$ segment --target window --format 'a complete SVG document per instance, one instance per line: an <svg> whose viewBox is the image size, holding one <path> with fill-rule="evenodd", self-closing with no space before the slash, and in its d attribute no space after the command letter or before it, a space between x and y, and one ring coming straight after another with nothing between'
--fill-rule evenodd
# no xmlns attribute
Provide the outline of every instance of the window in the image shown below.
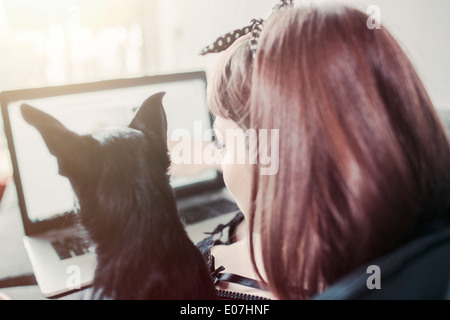
<svg viewBox="0 0 450 320"><path fill-rule="evenodd" d="M248 24L252 18L267 16L275 0L94 0L0 0L0 91L54 85L90 82L108 79L134 77L147 75L208 69L215 57L203 57L198 54L203 47L213 42L217 37L234 29ZM0 177L11 175L9 156L2 130L0 134Z"/></svg>

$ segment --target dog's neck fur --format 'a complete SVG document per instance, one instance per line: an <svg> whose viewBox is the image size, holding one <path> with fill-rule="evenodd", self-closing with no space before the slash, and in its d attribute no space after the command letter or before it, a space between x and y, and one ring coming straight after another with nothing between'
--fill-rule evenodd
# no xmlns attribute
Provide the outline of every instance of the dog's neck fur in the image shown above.
<svg viewBox="0 0 450 320"><path fill-rule="evenodd" d="M98 194L86 195L80 195L80 204L81 210L79 214L82 222L97 245L98 266L96 272L95 294L100 298L122 299L122 293L139 290L139 283L142 279L142 275L148 273L152 270L164 270L179 263L180 256L176 249L180 247L180 238L184 248L184 242L189 241L182 225L178 218L172 191L161 182L157 191L161 196L152 200L148 195L155 191L145 186L115 186L121 194L128 194L129 203L124 204L118 199L107 199ZM171 252L163 259L157 258L161 252ZM143 259L143 254L152 259ZM124 274L127 280L123 281Z"/></svg>

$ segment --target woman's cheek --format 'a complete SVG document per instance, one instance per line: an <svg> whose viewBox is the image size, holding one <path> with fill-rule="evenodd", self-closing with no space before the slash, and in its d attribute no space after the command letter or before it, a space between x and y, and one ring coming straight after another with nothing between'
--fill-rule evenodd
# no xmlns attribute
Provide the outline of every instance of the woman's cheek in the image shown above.
<svg viewBox="0 0 450 320"><path fill-rule="evenodd" d="M228 189L235 199L241 211L246 215L248 211L250 201L251 181L251 171L250 165L229 163L223 162L222 165L224 182Z"/></svg>

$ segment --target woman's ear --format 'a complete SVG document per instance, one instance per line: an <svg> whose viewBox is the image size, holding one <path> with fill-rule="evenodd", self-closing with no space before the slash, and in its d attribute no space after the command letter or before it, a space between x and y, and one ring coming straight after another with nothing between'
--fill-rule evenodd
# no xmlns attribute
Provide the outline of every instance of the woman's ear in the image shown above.
<svg viewBox="0 0 450 320"><path fill-rule="evenodd" d="M57 158L59 167L59 173L64 176L68 176L73 171L82 166L86 165L86 163L79 163L87 159L87 154L89 151L85 149L86 142L84 138L69 130L61 123L57 119L46 113L28 105L24 104L21 107L21 111L25 121L36 128L43 138L51 154Z"/></svg>
<svg viewBox="0 0 450 320"><path fill-rule="evenodd" d="M164 141L167 141L167 128L168 130L166 114L162 102L165 92L162 92L154 94L145 101L137 112L129 127L140 131L146 134L150 133L155 134Z"/></svg>

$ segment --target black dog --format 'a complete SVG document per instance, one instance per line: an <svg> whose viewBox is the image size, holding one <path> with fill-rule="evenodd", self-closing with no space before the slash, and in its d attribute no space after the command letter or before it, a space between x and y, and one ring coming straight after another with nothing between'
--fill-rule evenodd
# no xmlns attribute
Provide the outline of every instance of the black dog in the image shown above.
<svg viewBox="0 0 450 320"><path fill-rule="evenodd" d="M67 129L57 120L47 114L27 105L22 105L22 113L26 121L38 129L52 154L57 157L60 174L69 178L79 202L79 215L92 240L97 244L96 250L98 262L94 282L94 298L105 299L216 299L216 292L205 261L198 250L188 237L178 215L174 194L169 182L168 170L170 165L167 144L167 122L162 103L163 93L158 93L145 101L128 128L108 129L100 131L91 135L81 136Z"/></svg>

